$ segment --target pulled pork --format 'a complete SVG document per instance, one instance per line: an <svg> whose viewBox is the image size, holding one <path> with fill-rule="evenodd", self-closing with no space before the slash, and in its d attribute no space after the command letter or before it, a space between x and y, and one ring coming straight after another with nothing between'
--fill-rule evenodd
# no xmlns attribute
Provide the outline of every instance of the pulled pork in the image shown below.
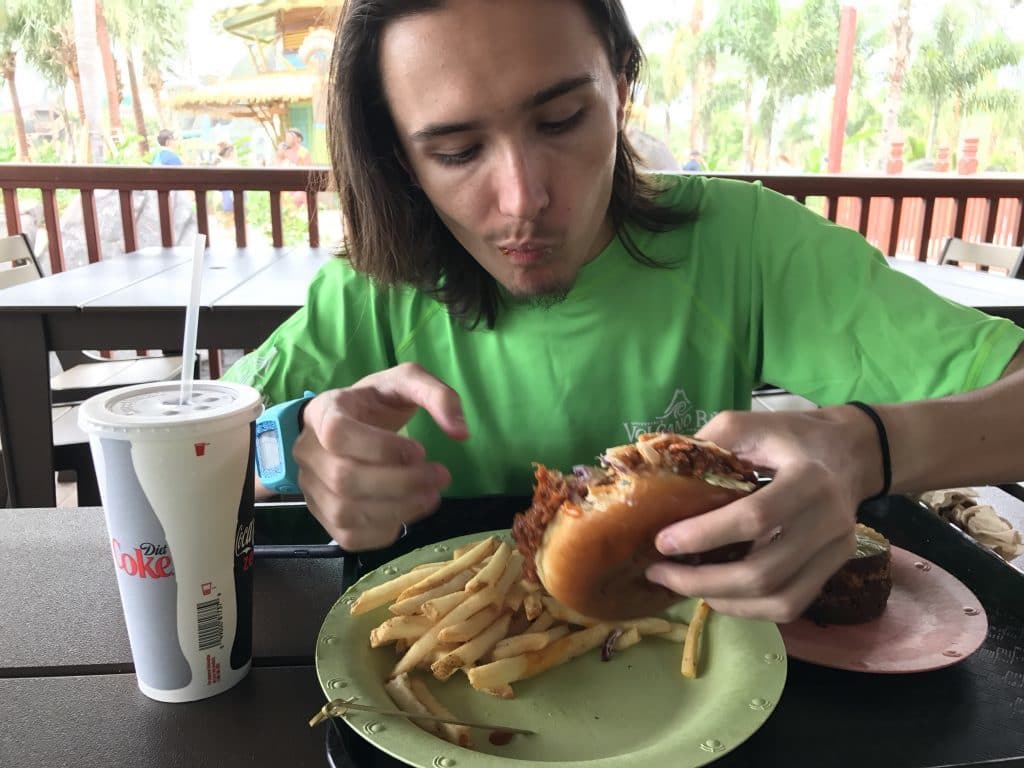
<svg viewBox="0 0 1024 768"><path fill-rule="evenodd" d="M620 477L659 471L666 471L705 479L710 476L753 485L757 479L751 465L711 442L672 433L650 433L640 435L638 442L611 448L600 458L601 467L575 467L573 475L567 475L535 463L535 484L531 508L515 516L512 531L518 550L524 555L524 575L531 581L538 582L534 561L546 528L564 503L569 514L585 503L591 487L615 483Z"/></svg>

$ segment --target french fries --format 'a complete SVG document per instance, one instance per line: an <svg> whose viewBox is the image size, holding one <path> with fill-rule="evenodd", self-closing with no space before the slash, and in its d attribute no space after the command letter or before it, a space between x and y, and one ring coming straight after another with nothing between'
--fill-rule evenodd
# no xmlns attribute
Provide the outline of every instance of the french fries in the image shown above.
<svg viewBox="0 0 1024 768"><path fill-rule="evenodd" d="M493 536L480 542L465 553L422 579L415 582L399 594L399 601L428 591L440 585L479 562L491 554L496 547L496 540Z"/></svg>
<svg viewBox="0 0 1024 768"><path fill-rule="evenodd" d="M449 561L418 566L409 572L363 592L349 609L355 615L386 606L390 615L370 631L369 641L372 648L393 644L398 657L384 687L397 706L408 712L456 719L417 675L427 673L444 682L462 670L473 689L501 698L514 698L513 683L535 676L604 645L606 651L622 651L650 637L683 644L682 675L696 677L699 640L710 609L703 600L698 601L689 625L654 616L621 622L605 622L582 615L559 603L535 583L523 578L523 556L518 550L493 536L455 549ZM464 726L413 719L420 727L457 745L472 747L471 730Z"/></svg>
<svg viewBox="0 0 1024 768"><path fill-rule="evenodd" d="M459 669L468 668L484 655L493 649L495 644L506 634L511 617L510 613L505 612L486 629L474 638L460 646L431 665L431 671L437 679L446 680Z"/></svg>
<svg viewBox="0 0 1024 768"><path fill-rule="evenodd" d="M423 604L433 599L462 591L471 580L472 574L466 571L435 587L420 594L404 599L399 599L388 608L391 613L397 615L411 615L417 613Z"/></svg>
<svg viewBox="0 0 1024 768"><path fill-rule="evenodd" d="M494 585L504 573L512 550L507 543L501 541L497 550L487 563L476 575L471 578L466 586L466 591L475 592L487 586Z"/></svg>
<svg viewBox="0 0 1024 768"><path fill-rule="evenodd" d="M705 622L711 610L709 605L703 599L699 599L696 606L686 634L682 655L681 672L684 677L691 679L697 678L697 657L701 633Z"/></svg>
<svg viewBox="0 0 1024 768"><path fill-rule="evenodd" d="M409 649L396 665L389 677L396 677L404 672L410 671L438 644L440 631L446 627L458 624L493 603L497 596L495 588L489 587L468 597L455 607L422 635Z"/></svg>
<svg viewBox="0 0 1024 768"><path fill-rule="evenodd" d="M450 719L459 719L438 700L420 678L409 678L409 686L416 697L427 709L433 715ZM473 743L470 728L466 726L443 723L438 723L443 738L462 747L473 748Z"/></svg>
<svg viewBox="0 0 1024 768"><path fill-rule="evenodd" d="M387 620L371 631L370 638L371 647L375 648L399 640L416 640L431 627L432 623L427 616L398 616Z"/></svg>
<svg viewBox="0 0 1024 768"><path fill-rule="evenodd" d="M512 683L538 674L568 661L602 644L613 629L612 624L600 623L565 636L540 650L524 653L472 668L467 673L472 686L480 690L499 689Z"/></svg>
<svg viewBox="0 0 1024 768"><path fill-rule="evenodd" d="M350 615L358 615L369 611L386 604L394 599L406 588L423 580L429 574L438 571L443 567L443 563L438 563L429 568L424 568L412 571L404 575L370 589L360 595L350 608Z"/></svg>
<svg viewBox="0 0 1024 768"><path fill-rule="evenodd" d="M443 642L463 643L471 640L492 624L499 616L501 612L497 606L492 606L483 610L461 623L443 628L439 634L439 639Z"/></svg>
<svg viewBox="0 0 1024 768"><path fill-rule="evenodd" d="M424 702L420 701L410 686L408 675L401 675L385 683L384 687L389 696L399 709L412 714L419 714L428 715L432 714ZM437 721L421 720L410 718L413 722L424 730L445 738Z"/></svg>

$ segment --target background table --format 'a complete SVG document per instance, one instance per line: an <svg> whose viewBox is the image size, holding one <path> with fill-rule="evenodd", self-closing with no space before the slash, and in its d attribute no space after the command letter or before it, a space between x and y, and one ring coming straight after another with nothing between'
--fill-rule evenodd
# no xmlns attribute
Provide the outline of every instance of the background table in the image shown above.
<svg viewBox="0 0 1024 768"><path fill-rule="evenodd" d="M1007 318L1024 327L1024 280L981 271L975 271L952 265L943 265L886 257L892 268L924 284L934 292L951 301L980 309L990 314Z"/></svg>
<svg viewBox="0 0 1024 768"><path fill-rule="evenodd" d="M109 349L176 349L181 347L191 268L191 251L187 248L150 248L0 291L0 415L4 419L5 457L13 506L53 507L55 503L53 475L48 353L54 350ZM304 304L308 283L332 253L326 248L299 247L288 249L212 249L205 253L198 334L199 348L251 348L259 345L277 326Z"/></svg>

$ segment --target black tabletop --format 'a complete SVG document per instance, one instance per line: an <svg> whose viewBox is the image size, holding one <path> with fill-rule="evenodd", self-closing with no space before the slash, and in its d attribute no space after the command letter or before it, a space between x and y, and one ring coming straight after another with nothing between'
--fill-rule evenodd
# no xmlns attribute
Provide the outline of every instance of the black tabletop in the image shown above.
<svg viewBox="0 0 1024 768"><path fill-rule="evenodd" d="M259 766L332 764L341 768L389 768L400 764L382 755L342 723L311 730L306 721L324 702L310 656L317 628L334 599L361 573L416 547L453 536L508 526L511 515L525 507L525 498L448 501L440 513L412 527L407 535L388 550L324 561L263 561L257 571L254 669L244 681L227 692L204 701L175 705L150 701L138 691L127 651L99 510L0 510L0 594L5 610L0 643L0 766L224 766L236 763ZM786 688L776 710L752 737L715 764L727 768L883 766L887 768L936 768L940 766L1024 766L1024 576L924 509L895 496L862 510L862 517L897 543L944 568L971 588L987 610L990 630L982 649L955 666L920 674L880 675L830 670L790 659Z"/></svg>
<svg viewBox="0 0 1024 768"><path fill-rule="evenodd" d="M45 510L21 509L0 510L0 605L4 606L0 639L0 676L95 673L96 669L131 672L131 654L101 508ZM343 574L342 559L269 559L258 559L254 574L254 656L260 664L312 663L315 638L324 617L340 593Z"/></svg>

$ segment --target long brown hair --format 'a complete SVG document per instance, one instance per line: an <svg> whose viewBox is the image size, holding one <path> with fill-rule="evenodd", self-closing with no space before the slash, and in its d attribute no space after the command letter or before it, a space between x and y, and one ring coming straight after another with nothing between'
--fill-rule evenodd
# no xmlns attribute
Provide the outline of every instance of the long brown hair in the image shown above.
<svg viewBox="0 0 1024 768"><path fill-rule="evenodd" d="M473 328L481 322L494 328L501 297L495 279L467 252L440 220L427 196L413 181L401 162L398 138L385 99L379 68L379 42L386 25L397 19L442 7L445 0L347 0L337 31L332 57L327 122L330 155L346 225L346 256L356 268L385 285L410 284L428 292L447 305L449 313ZM671 266L644 256L624 225L628 223L652 231L666 231L694 218L696 212L668 207L658 202L660 189L651 178L637 172L635 151L621 130L618 135L609 212L614 228L632 258L650 266ZM605 47L614 71L626 77L631 99L644 65L643 53L619 0L580 0Z"/></svg>

